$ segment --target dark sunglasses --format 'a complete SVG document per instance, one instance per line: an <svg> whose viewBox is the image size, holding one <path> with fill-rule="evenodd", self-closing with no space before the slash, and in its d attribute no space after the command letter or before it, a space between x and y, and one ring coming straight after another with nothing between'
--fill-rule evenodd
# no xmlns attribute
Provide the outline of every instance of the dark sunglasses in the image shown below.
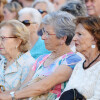
<svg viewBox="0 0 100 100"><path fill-rule="evenodd" d="M41 13L39 14L47 13L47 11L44 11L40 9L37 10Z"/></svg>
<svg viewBox="0 0 100 100"><path fill-rule="evenodd" d="M37 24L34 22L29 21L31 20L25 20L20 23L22 23L27 26L30 26L30 24Z"/></svg>

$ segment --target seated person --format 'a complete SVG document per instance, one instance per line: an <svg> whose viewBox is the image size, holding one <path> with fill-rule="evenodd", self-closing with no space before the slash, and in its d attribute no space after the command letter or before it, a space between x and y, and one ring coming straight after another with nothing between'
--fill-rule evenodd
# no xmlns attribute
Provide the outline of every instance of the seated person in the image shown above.
<svg viewBox="0 0 100 100"><path fill-rule="evenodd" d="M4 56L6 59L7 60L1 59L0 62L0 85L3 85L5 88L5 90L11 90L15 88L23 82L26 78L29 72L31 67L35 61L35 60L28 51L30 49L29 36L29 32L25 26L23 24L16 20L11 20L7 21L4 21L0 23L0 54Z"/></svg>
<svg viewBox="0 0 100 100"><path fill-rule="evenodd" d="M76 33L73 40L75 41L76 49L76 50L84 55L86 59L84 60L86 61L82 61L76 65L76 66L68 83L66 86L65 90L64 90L65 92L61 95L60 99L56 99L59 100L73 100L73 95L74 97L74 98L81 100L100 100L100 68L100 18L96 17L81 17L76 20L76 25L77 25L75 33ZM74 94L79 95L77 98L76 96L75 98ZM80 95L82 97L79 99L79 97ZM69 93L70 91L70 95Z"/></svg>
<svg viewBox="0 0 100 100"><path fill-rule="evenodd" d="M24 24L25 24L28 29L29 29L30 33L29 36L30 34L30 40L32 48L31 48L30 52L33 58L37 59L40 55L47 54L51 53L49 52L51 51L48 51L45 47L44 41L41 39L42 38L38 36L37 32L40 25L42 19L41 15L36 9L32 8L24 8L20 10L18 14L19 17L18 18L19 22L20 21Z"/></svg>

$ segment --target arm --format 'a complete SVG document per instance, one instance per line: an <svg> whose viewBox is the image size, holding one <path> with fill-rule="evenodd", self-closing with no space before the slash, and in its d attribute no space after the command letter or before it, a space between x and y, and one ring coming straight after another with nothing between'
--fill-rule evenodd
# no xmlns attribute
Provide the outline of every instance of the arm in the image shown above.
<svg viewBox="0 0 100 100"><path fill-rule="evenodd" d="M50 89L56 85L68 80L72 72L72 69L69 67L65 65L62 65L58 67L55 72L51 74L51 75L40 81L32 84L29 86L19 91L15 92L15 98L17 99L29 97L35 96L45 93L50 90Z"/></svg>
<svg viewBox="0 0 100 100"><path fill-rule="evenodd" d="M15 94L15 98L18 99L30 97L39 95L45 93L55 86L56 85L68 80L69 79L72 72L72 69L69 67L65 65L62 65L60 66L56 69L54 73L53 73L49 76L44 79L39 81L39 82L34 83L23 89L19 91L16 91ZM10 94L6 93L0 93L0 100L11 100L11 98Z"/></svg>

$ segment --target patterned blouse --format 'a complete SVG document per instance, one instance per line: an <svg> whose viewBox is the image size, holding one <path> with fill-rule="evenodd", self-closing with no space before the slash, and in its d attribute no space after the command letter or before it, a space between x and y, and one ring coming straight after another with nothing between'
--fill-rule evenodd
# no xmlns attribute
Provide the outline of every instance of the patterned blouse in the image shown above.
<svg viewBox="0 0 100 100"><path fill-rule="evenodd" d="M59 65L63 65L63 64L68 66L72 68L73 70L75 66L81 59L78 55L72 52L71 52L67 54L65 54L57 59L50 65L48 67L44 67L43 62L44 64L44 61L52 54L44 55L40 56L36 61L34 64L33 69L34 72L35 70L35 73L33 77L33 79L37 78L39 76L47 76L52 74ZM63 91L65 87L67 82L64 82L64 83L57 85L49 92L49 94L48 98L50 98L47 100L53 100L60 96L62 91Z"/></svg>
<svg viewBox="0 0 100 100"><path fill-rule="evenodd" d="M12 89L17 87L19 85L24 81L28 74L30 69L34 63L35 61L35 59L31 56L30 52L28 52L26 53L21 56L12 64L6 69L4 69L5 63L6 62L5 59L2 59L0 62L0 85L3 85L4 86L6 90L12 90Z"/></svg>

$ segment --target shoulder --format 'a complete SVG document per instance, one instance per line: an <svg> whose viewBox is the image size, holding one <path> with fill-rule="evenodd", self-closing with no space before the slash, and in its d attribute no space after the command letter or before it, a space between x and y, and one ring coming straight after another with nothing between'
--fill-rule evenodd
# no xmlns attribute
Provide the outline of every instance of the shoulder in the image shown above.
<svg viewBox="0 0 100 100"><path fill-rule="evenodd" d="M19 64L24 66L28 66L32 65L35 61L35 60L31 55L29 50L28 52L27 52L24 54L17 60Z"/></svg>
<svg viewBox="0 0 100 100"><path fill-rule="evenodd" d="M78 62L82 60L80 56L74 53L73 54L69 54L67 58L66 56L66 60L69 65L69 63Z"/></svg>
<svg viewBox="0 0 100 100"><path fill-rule="evenodd" d="M37 60L38 62L46 59L50 54L44 54L40 56L37 58Z"/></svg>

